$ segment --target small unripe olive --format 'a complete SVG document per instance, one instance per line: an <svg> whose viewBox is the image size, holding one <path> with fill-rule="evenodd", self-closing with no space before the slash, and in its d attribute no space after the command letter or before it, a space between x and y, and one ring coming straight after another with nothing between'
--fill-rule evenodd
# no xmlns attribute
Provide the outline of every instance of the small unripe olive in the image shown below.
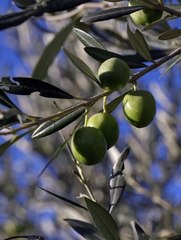
<svg viewBox="0 0 181 240"><path fill-rule="evenodd" d="M110 58L102 63L99 68L98 71L98 75L102 88L109 91L113 91L118 90L124 87L128 82L130 75L130 71L129 67L125 62L118 58Z"/></svg>
<svg viewBox="0 0 181 240"><path fill-rule="evenodd" d="M164 13L160 10L152 9L144 8L144 9L137 11L131 14L130 15L130 16L135 24L144 26L147 25L151 24L153 22L158 20L162 17L162 13ZM145 6L144 1L140 0L130 0L129 5L130 6ZM162 3L162 0L155 0L156 3Z"/></svg>
<svg viewBox="0 0 181 240"><path fill-rule="evenodd" d="M76 160L82 164L88 165L92 165L96 164L100 162L104 159L105 154L107 150L107 146L105 138L103 134L98 129L91 127L84 127L77 130L76 131L73 136L71 140L71 147L72 153Z"/></svg>
<svg viewBox="0 0 181 240"><path fill-rule="evenodd" d="M113 146L117 142L119 135L119 128L118 124L116 120L111 114L105 113L98 113L89 118L89 119L87 123L87 126L94 127L100 130L103 134L105 138L107 143L107 147L108 149Z"/></svg>
<svg viewBox="0 0 181 240"><path fill-rule="evenodd" d="M155 99L151 93L147 91L143 90L136 90L138 91L134 91L130 92L124 96L123 101L123 110L124 114L129 122L134 126L140 128L145 127L150 124L153 120L156 113L156 104Z"/></svg>

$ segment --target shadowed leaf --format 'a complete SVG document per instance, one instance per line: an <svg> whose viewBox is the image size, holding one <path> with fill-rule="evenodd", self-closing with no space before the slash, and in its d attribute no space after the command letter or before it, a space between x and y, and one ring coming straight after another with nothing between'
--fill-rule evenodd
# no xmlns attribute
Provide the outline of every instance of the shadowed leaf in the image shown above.
<svg viewBox="0 0 181 240"><path fill-rule="evenodd" d="M74 99L75 97L64 91L46 82L36 79L24 77L3 77L0 81L0 89L6 92L13 94L24 95L28 95L34 92L39 92L40 96L42 96L50 98L71 99Z"/></svg>
<svg viewBox="0 0 181 240"><path fill-rule="evenodd" d="M22 138L26 135L30 133L32 131L30 130L29 130L25 132L20 135L13 136L10 140L9 140L0 145L0 156L2 156L6 151L10 147L16 142Z"/></svg>
<svg viewBox="0 0 181 240"><path fill-rule="evenodd" d="M14 4L18 7L24 9L22 8L26 8L34 4L36 4L36 1L34 0L13 0Z"/></svg>
<svg viewBox="0 0 181 240"><path fill-rule="evenodd" d="M119 233L119 231L115 222L113 218L109 213L107 210L97 203L85 197L86 198L84 198L89 212L92 217L95 224L100 233L102 234L105 239L106 240L120 240Z"/></svg>
<svg viewBox="0 0 181 240"><path fill-rule="evenodd" d="M144 231L136 222L132 221L131 224L131 226L133 234L133 240L147 240L151 239L149 237Z"/></svg>
<svg viewBox="0 0 181 240"><path fill-rule="evenodd" d="M84 49L88 55L89 54L92 57L98 61L102 63L103 62L108 59L114 57L119 58L126 62L129 66L131 68L141 68L146 66L146 65L140 62L136 62L132 56L131 57L127 56L123 56L119 54L109 51L93 47L85 47Z"/></svg>
<svg viewBox="0 0 181 240"><path fill-rule="evenodd" d="M64 51L65 53L75 66L86 75L90 78L96 83L100 86L100 82L97 79L95 75L89 67L89 66L84 63L81 59L74 55L70 52L68 50L64 49Z"/></svg>
<svg viewBox="0 0 181 240"><path fill-rule="evenodd" d="M101 236L99 236L98 232L95 226L89 223L74 219L64 219L75 231L81 235L87 239L85 240L100 240L102 239Z"/></svg>
<svg viewBox="0 0 181 240"><path fill-rule="evenodd" d="M46 77L48 69L53 62L55 58L61 49L61 48L66 40L72 29L74 24L73 20L72 22L60 31L54 38L45 48L36 65L33 71L32 77L34 78L43 79Z"/></svg>
<svg viewBox="0 0 181 240"><path fill-rule="evenodd" d="M85 111L84 107L79 109L62 118L58 120L54 120L48 121L42 124L33 132L32 137L33 138L39 138L47 136L58 131L62 129L74 121L82 115Z"/></svg>
<svg viewBox="0 0 181 240"><path fill-rule="evenodd" d="M42 186L37 186L37 187L53 196L70 204L85 210L87 210L87 208L73 201L61 196L50 191L45 189L46 188L40 187Z"/></svg>
<svg viewBox="0 0 181 240"><path fill-rule="evenodd" d="M123 7L109 8L101 10L98 10L94 12L91 12L84 16L81 20L83 22L89 23L93 22L104 21L106 20L120 18L120 17L128 15L139 10L143 9L143 7L141 6L134 6L132 7Z"/></svg>
<svg viewBox="0 0 181 240"><path fill-rule="evenodd" d="M181 36L181 29L174 29L167 31L160 34L158 37L159 40L168 40L176 38L180 36Z"/></svg>
<svg viewBox="0 0 181 240"><path fill-rule="evenodd" d="M114 165L111 173L110 180L110 208L109 212L111 213L118 203L124 191L126 183L125 182L124 175L123 170L124 172L124 161L127 157L129 153L130 149L129 147L126 147L121 153L118 159Z"/></svg>
<svg viewBox="0 0 181 240"><path fill-rule="evenodd" d="M146 42L142 33L141 33L137 28L135 32L132 32L129 26L129 25L127 26L127 30L129 41L130 41L132 45L139 54L145 59L149 61L152 61L152 58L150 54L148 46Z"/></svg>
<svg viewBox="0 0 181 240"><path fill-rule="evenodd" d="M36 240L45 240L45 238L39 235L21 235L23 236L19 235L21 236L15 236L9 237L3 240L7 240L18 239L20 240L21 239Z"/></svg>
<svg viewBox="0 0 181 240"><path fill-rule="evenodd" d="M76 34L79 39L84 45L84 46L89 47L95 47L106 50L104 46L92 36L86 32L80 29L76 28L73 29L73 30Z"/></svg>

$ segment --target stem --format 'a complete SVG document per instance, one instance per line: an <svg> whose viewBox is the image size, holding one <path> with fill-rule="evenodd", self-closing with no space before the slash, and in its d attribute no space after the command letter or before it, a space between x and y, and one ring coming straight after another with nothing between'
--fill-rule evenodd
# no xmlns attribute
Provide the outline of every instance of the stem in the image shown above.
<svg viewBox="0 0 181 240"><path fill-rule="evenodd" d="M104 92L102 93L97 95L90 98L90 99L82 101L83 102L78 102L78 103L63 110L59 112L54 114L47 117L41 118L29 123L27 123L22 126L18 128L13 129L9 131L4 132L2 131L1 130L0 135L5 135L14 134L19 131L24 129L36 126L41 124L47 121L52 120L57 118L58 119L62 118L66 116L76 110L80 108L81 107L88 107L96 103L98 100L107 95L109 95L113 92Z"/></svg>
<svg viewBox="0 0 181 240"><path fill-rule="evenodd" d="M77 164L76 165L79 175L79 180L83 185L85 188L88 194L88 195L92 201L96 201L91 190L88 185L88 182L85 177L83 173L82 166Z"/></svg>
<svg viewBox="0 0 181 240"><path fill-rule="evenodd" d="M107 111L107 105L106 107L107 100L107 96L104 96L103 99L103 113L106 113Z"/></svg>
<svg viewBox="0 0 181 240"><path fill-rule="evenodd" d="M181 54L181 47L178 48L169 54L168 56L164 57L156 62L155 62L143 70L136 74L131 77L130 82L133 83L134 83L141 77L153 70L165 63L169 60L180 54Z"/></svg>

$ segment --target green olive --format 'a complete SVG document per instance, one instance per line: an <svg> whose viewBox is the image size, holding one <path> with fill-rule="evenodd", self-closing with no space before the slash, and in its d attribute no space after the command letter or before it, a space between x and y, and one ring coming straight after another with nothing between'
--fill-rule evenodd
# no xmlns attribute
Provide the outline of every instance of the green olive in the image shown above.
<svg viewBox="0 0 181 240"><path fill-rule="evenodd" d="M137 11L131 14L130 15L132 19L135 24L145 26L150 24L155 21L159 20L162 16L162 13L164 13L160 10L144 8L144 9ZM140 0L132 0L129 2L129 6L145 6L144 1ZM155 0L155 3L157 3L161 4L162 2L162 0Z"/></svg>
<svg viewBox="0 0 181 240"><path fill-rule="evenodd" d="M87 126L93 127L99 129L103 134L105 138L107 143L107 147L108 149L114 145L117 141L119 137L119 128L118 124L116 120L111 114L105 113L97 113L90 118L87 123Z"/></svg>
<svg viewBox="0 0 181 240"><path fill-rule="evenodd" d="M105 154L107 150L107 146L105 138L103 134L98 129L91 127L84 127L77 130L76 131L73 136L71 140L71 147L72 153L75 158L79 163L87 165L92 165L96 164L100 162L104 159Z"/></svg>
<svg viewBox="0 0 181 240"><path fill-rule="evenodd" d="M145 127L150 124L153 120L156 113L156 104L155 99L151 93L147 91L143 90L136 90L138 91L134 91L130 92L124 96L123 101L123 110L124 114L129 122L134 126L140 128Z"/></svg>
<svg viewBox="0 0 181 240"><path fill-rule="evenodd" d="M118 58L110 58L102 63L99 68L98 71L98 75L102 88L108 91L115 91L120 89L124 87L128 82L130 75L130 70L128 66L125 62Z"/></svg>

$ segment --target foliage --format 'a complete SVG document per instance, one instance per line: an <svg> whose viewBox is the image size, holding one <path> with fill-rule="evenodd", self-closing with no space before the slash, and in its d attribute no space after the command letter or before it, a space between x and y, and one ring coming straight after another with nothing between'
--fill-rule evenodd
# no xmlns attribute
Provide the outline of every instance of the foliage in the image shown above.
<svg viewBox="0 0 181 240"><path fill-rule="evenodd" d="M35 182L31 182L31 189L26 200L28 207L32 207L35 191L36 197L49 195L61 213L61 219L64 213L65 222L70 226L66 236L49 236L50 239L64 239L71 234L70 227L78 234L73 237L81 236L85 239L106 240L181 239L180 224L178 214L181 210L179 204L172 201L172 195L165 200L163 191L175 176L180 177L178 172L181 154L180 147L181 138L180 133L180 84L173 83L172 76L180 64L181 54L181 30L172 25L172 21L179 21L181 14L181 4L169 2L158 3L152 0L144 0L147 8L156 11L163 11L162 17L144 27L135 24L130 17L132 13L142 10L145 6L130 6L127 1L50 0L35 1L19 0L13 0L16 7L12 7L11 12L0 16L0 31L12 31L13 36L17 34L20 43L26 39L24 32L18 29L25 30L35 38L37 33L39 42L33 39L29 39L30 46L24 46L27 53L27 57L31 70L31 76L2 76L0 83L0 102L2 107L0 123L1 129L0 134L3 138L3 142L0 146L0 155L5 158L11 150L12 145L20 146L25 136L31 136L28 140L38 153L49 158L48 162L42 170ZM120 125L120 141L108 151L105 159L99 164L92 167L80 164L71 153L70 141L75 131L83 126L86 127L89 116L99 112L110 113L115 115L119 113L117 120ZM155 95L157 103L157 115L151 125L143 129L137 129L131 126L125 119L121 107L124 96L130 92L142 88L144 86ZM102 89L98 74L98 69L103 62L111 58L119 58L127 64L132 72L126 87L113 91ZM26 222L18 228L18 224L12 227L5 223L2 232L3 239L47 239L38 228L31 225L29 220L26 227ZM3 174L2 193L14 201L17 189L16 185L12 180L12 172L10 167L11 175ZM151 73L157 74L157 70L164 66L161 76L164 83L160 86L157 81L148 84ZM53 177L57 176L56 184L50 184L54 191L49 191L48 182L51 178L51 174L46 172L52 167L56 173ZM36 64L32 61L34 48L36 48ZM53 203L43 199L40 205L45 201L50 209ZM19 56L23 56L23 46L18 48ZM68 216L73 208L77 217ZM61 189L59 180L61 177L62 191L63 195L58 193ZM158 177L155 172L154 167L159 170ZM73 199L78 194L79 202ZM26 106L27 102L31 105L31 109ZM59 158L59 163L55 162L55 158ZM16 220L18 207L14 215ZM50 36L52 40L44 40ZM111 174L108 178L108 169ZM13 212L13 203L10 208ZM136 197L131 194L133 190ZM87 216L89 212L92 219ZM47 195L41 195L43 191Z"/></svg>

